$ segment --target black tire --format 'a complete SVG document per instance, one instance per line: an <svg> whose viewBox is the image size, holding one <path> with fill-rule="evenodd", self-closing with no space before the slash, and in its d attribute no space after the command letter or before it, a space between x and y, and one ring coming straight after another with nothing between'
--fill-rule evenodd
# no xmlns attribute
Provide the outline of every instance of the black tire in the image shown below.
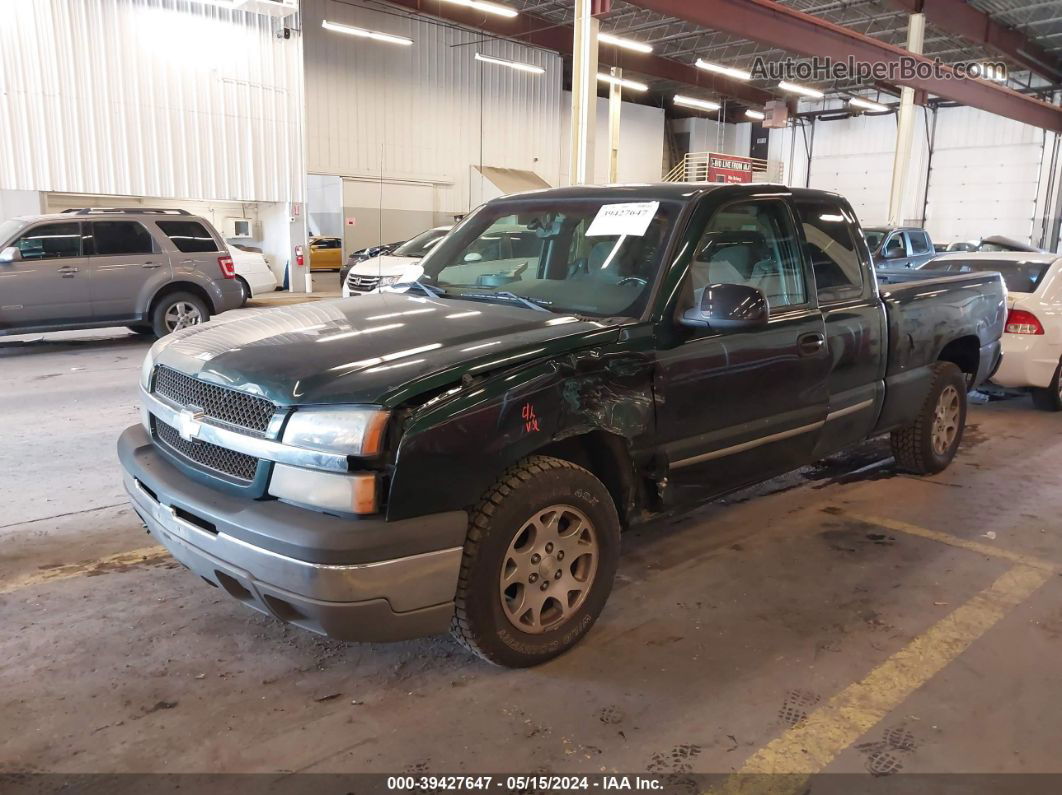
<svg viewBox="0 0 1062 795"><path fill-rule="evenodd" d="M154 335L154 329L149 325L128 325L127 328L131 331L137 334L146 336L150 335Z"/></svg>
<svg viewBox="0 0 1062 795"><path fill-rule="evenodd" d="M171 311L183 304L194 309L198 314L198 320L189 325L193 325L207 322L210 318L210 311L203 299L189 292L180 291L167 294L157 300L152 310L151 323L154 334L159 337L166 336L175 329L171 327L168 317Z"/></svg>
<svg viewBox="0 0 1062 795"><path fill-rule="evenodd" d="M1035 388L1031 390L1033 404L1038 409L1053 412L1062 411L1062 384L1060 380L1062 376L1062 360L1057 366L1050 384L1047 388Z"/></svg>
<svg viewBox="0 0 1062 795"><path fill-rule="evenodd" d="M948 362L937 362L932 367L933 374L929 391L916 420L912 425L892 432L891 437L892 452L899 467L915 474L930 474L940 472L951 463L962 440L967 410L967 380L963 373L955 364ZM948 442L949 434L937 430L938 411L946 399L949 403L953 397L957 400L957 424L953 435Z"/></svg>
<svg viewBox="0 0 1062 795"><path fill-rule="evenodd" d="M596 621L612 589L619 556L619 521L613 500L604 485L586 469L560 459L536 454L507 469L472 512L460 572L451 632L470 651L499 666L528 667L547 661L575 645ZM517 600L506 601L510 591L502 591L502 570L512 559L511 546L529 537L545 544L545 529L541 538L524 530L534 520L559 513L560 531L583 526L574 512L580 512L589 523L590 539L596 542L596 568L588 577L584 596L573 591L547 590L560 585L554 578L567 580L564 571L576 578L576 570L587 562L588 553L569 553L566 564L561 544L570 549L573 536L558 537L557 549L535 562L532 541L524 545L528 564L538 564L525 583L522 579L509 587L529 600L544 600L553 606L541 609L541 628L536 632L519 628L503 606ZM569 603L570 616L557 598L562 595ZM545 620L552 610L555 623Z"/></svg>
<svg viewBox="0 0 1062 795"><path fill-rule="evenodd" d="M244 278L240 276L236 276L235 279L241 288L242 294L241 300L237 308L243 308L251 297L251 291L249 285Z"/></svg>

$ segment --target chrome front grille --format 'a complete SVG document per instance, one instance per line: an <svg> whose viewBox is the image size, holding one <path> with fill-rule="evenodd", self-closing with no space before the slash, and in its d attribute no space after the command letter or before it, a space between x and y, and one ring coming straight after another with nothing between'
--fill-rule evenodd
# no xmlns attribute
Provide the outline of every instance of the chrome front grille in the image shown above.
<svg viewBox="0 0 1062 795"><path fill-rule="evenodd" d="M155 370L152 385L152 391L180 407L194 406L202 410L206 419L260 434L265 434L277 407L269 400L232 389L208 383L163 366L158 366Z"/></svg>
<svg viewBox="0 0 1062 795"><path fill-rule="evenodd" d="M231 450L209 443L183 439L177 430L153 416L151 423L153 436L162 446L178 456L198 466L226 476L245 485L254 480L257 470L259 459L249 455Z"/></svg>
<svg viewBox="0 0 1062 795"><path fill-rule="evenodd" d="M348 289L353 292L370 292L374 290L378 287L380 280L380 276L369 276L358 274L351 272L348 277L347 282Z"/></svg>

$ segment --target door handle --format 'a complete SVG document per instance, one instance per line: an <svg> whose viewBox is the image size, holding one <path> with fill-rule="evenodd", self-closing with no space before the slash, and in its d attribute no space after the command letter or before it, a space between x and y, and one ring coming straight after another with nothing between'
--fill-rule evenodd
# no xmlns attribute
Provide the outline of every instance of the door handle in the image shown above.
<svg viewBox="0 0 1062 795"><path fill-rule="evenodd" d="M823 334L815 332L802 335L798 338L798 347L799 355L804 356L816 355L825 345L825 338Z"/></svg>
<svg viewBox="0 0 1062 795"><path fill-rule="evenodd" d="M185 259L180 261L180 264L185 265L194 265L196 261L193 259Z"/></svg>
<svg viewBox="0 0 1062 795"><path fill-rule="evenodd" d="M72 278L79 270L79 268L72 266L65 266L57 270L61 275L62 278Z"/></svg>
<svg viewBox="0 0 1062 795"><path fill-rule="evenodd" d="M150 269L159 268L162 264L149 261L148 262L142 263L142 267L146 269Z"/></svg>

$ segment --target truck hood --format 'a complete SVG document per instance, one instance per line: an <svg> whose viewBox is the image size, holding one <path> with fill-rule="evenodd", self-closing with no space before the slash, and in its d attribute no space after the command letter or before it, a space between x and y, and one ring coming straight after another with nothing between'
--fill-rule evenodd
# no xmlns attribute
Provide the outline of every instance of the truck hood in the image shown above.
<svg viewBox="0 0 1062 795"><path fill-rule="evenodd" d="M237 312L175 333L160 340L151 351L157 363L213 383L256 394L281 405L359 403L393 406L418 394L453 383L467 373L475 376L603 342L620 335L617 327L512 305L452 298L431 298L391 292L249 312Z"/></svg>

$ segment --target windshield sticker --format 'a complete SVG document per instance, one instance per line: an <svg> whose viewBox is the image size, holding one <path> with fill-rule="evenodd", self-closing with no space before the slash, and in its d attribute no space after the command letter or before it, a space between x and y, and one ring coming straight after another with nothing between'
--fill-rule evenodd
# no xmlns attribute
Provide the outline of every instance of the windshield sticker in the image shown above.
<svg viewBox="0 0 1062 795"><path fill-rule="evenodd" d="M643 236L659 208L659 201L603 205L586 231L586 236L614 236L618 235Z"/></svg>

